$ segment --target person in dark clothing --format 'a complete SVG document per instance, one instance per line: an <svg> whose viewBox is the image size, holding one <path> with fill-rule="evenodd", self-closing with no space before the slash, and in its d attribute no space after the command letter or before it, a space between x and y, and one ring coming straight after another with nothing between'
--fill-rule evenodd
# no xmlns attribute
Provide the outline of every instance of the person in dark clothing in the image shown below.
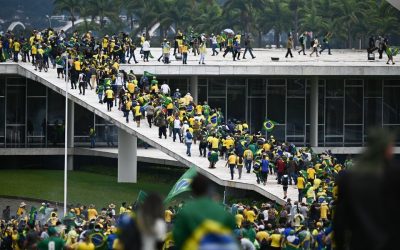
<svg viewBox="0 0 400 250"><path fill-rule="evenodd" d="M9 221L10 219L10 206L6 206L6 207L2 212L2 219L6 221Z"/></svg>
<svg viewBox="0 0 400 250"><path fill-rule="evenodd" d="M253 54L253 50L251 44L251 40L250 35L246 35L244 42L245 46L245 50L243 55L243 59L246 59L245 56L248 51L252 57L253 60L256 57Z"/></svg>
<svg viewBox="0 0 400 250"><path fill-rule="evenodd" d="M397 205L400 201L400 197L398 193L397 179L400 174L400 168L393 161L393 147L395 140L395 135L387 130L383 129L379 130L376 129L368 133L369 141L367 149L359 159L353 168L339 175L337 179L338 188L338 199L336 205L336 210L333 222L335 237L335 241L337 249L369 249L373 250L378 249L395 249L398 238L398 226L400 222Z"/></svg>
<svg viewBox="0 0 400 250"><path fill-rule="evenodd" d="M281 179L285 170L286 166L285 162L280 158L279 157L276 161L277 175L278 184L281 184Z"/></svg>

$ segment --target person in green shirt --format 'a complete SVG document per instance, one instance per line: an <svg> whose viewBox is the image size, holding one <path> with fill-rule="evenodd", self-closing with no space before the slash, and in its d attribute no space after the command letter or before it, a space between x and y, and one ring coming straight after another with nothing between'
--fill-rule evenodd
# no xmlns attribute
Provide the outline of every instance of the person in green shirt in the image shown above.
<svg viewBox="0 0 400 250"><path fill-rule="evenodd" d="M57 237L57 232L55 228L53 227L49 227L48 230L49 238L46 239L40 242L37 247L38 247L39 250L60 250L64 249L65 245L65 243L61 238Z"/></svg>
<svg viewBox="0 0 400 250"><path fill-rule="evenodd" d="M191 184L192 192L195 199L186 203L186 204L177 215L173 231L173 236L175 243L175 248L184 250L189 249L206 249L212 245L215 249L230 249L235 250L239 248L233 234L233 230L236 224L234 217L221 206L209 198L210 187L209 182L204 176L198 175L193 179Z"/></svg>

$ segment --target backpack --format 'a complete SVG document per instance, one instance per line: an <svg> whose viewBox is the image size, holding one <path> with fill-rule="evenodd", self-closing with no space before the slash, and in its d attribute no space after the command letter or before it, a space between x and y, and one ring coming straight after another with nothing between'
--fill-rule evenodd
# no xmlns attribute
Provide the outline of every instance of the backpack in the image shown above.
<svg viewBox="0 0 400 250"><path fill-rule="evenodd" d="M194 137L193 136L191 133L187 133L186 137L190 140Z"/></svg>
<svg viewBox="0 0 400 250"><path fill-rule="evenodd" d="M242 165L243 163L243 157L239 157L238 162L239 165Z"/></svg>
<svg viewBox="0 0 400 250"><path fill-rule="evenodd" d="M288 175L286 174L282 176L282 185L287 186L288 184Z"/></svg>

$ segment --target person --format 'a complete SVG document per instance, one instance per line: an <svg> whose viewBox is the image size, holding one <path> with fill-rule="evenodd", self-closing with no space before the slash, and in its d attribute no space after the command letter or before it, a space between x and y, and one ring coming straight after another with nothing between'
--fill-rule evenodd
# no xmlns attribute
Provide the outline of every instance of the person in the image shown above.
<svg viewBox="0 0 400 250"><path fill-rule="evenodd" d="M21 202L18 209L17 210L16 214L17 218L21 218L25 216L26 214L26 204L25 202Z"/></svg>
<svg viewBox="0 0 400 250"><path fill-rule="evenodd" d="M48 228L48 232L49 238L45 239L38 243L37 248L40 250L63 250L65 246L65 244L64 240L58 237L57 236L57 231L55 227L51 226Z"/></svg>
<svg viewBox="0 0 400 250"><path fill-rule="evenodd" d="M151 129L153 120L154 115L154 111L155 109L152 103L153 102L149 102L146 108L146 115L149 126Z"/></svg>
<svg viewBox="0 0 400 250"><path fill-rule="evenodd" d="M182 60L183 64L187 64L188 52L189 48L187 43L186 40L183 44L181 49L182 53Z"/></svg>
<svg viewBox="0 0 400 250"><path fill-rule="evenodd" d="M193 139L193 136L189 129L186 129L185 138L185 142L187 149L186 153L190 158L191 154L191 147Z"/></svg>
<svg viewBox="0 0 400 250"><path fill-rule="evenodd" d="M248 148L247 147L243 154L244 162L245 162L245 166L247 173L250 173L252 165L253 159L253 152Z"/></svg>
<svg viewBox="0 0 400 250"><path fill-rule="evenodd" d="M159 128L159 138L161 139L163 135L167 140L167 130L168 122L165 114L161 112L156 116L155 120L157 120L157 125Z"/></svg>
<svg viewBox="0 0 400 250"><path fill-rule="evenodd" d="M390 60L392 63L393 66L395 63L393 57L398 53L398 49L396 49L390 48L387 44L386 46L386 52L388 59L386 64L389 64Z"/></svg>
<svg viewBox="0 0 400 250"><path fill-rule="evenodd" d="M238 175L239 175L238 179L241 179L243 167L244 162L243 157L242 155L238 155L236 158L236 167L238 171Z"/></svg>
<svg viewBox="0 0 400 250"><path fill-rule="evenodd" d="M129 38L128 43L129 49L129 53L130 55L128 59L128 64L130 64L130 60L133 59L136 65L139 62L136 59L135 54L136 46L133 40L134 39Z"/></svg>
<svg viewBox="0 0 400 250"><path fill-rule="evenodd" d="M161 93L165 95L169 95L171 90L170 89L169 85L166 83L166 82L165 80L161 86L160 85Z"/></svg>
<svg viewBox="0 0 400 250"><path fill-rule="evenodd" d="M333 55L331 54L331 50L330 46L329 41L332 36L332 33L330 32L328 32L324 37L322 41L323 41L323 46L321 50L319 52L321 55L322 53L325 49L328 49L328 55Z"/></svg>
<svg viewBox="0 0 400 250"><path fill-rule="evenodd" d="M174 143L176 139L176 135L180 136L179 137L180 142L182 143L182 136L180 132L181 128L181 122L179 118L179 116L175 116L175 118L173 122L173 141Z"/></svg>
<svg viewBox="0 0 400 250"><path fill-rule="evenodd" d="M181 249L185 250L194 249L223 249L238 250L239 246L233 236L233 231L236 225L234 217L229 213L220 205L211 199L209 182L207 178L201 175L197 175L190 184L194 199L188 201L179 213L177 214L173 231L173 237L175 245L173 249Z"/></svg>
<svg viewBox="0 0 400 250"><path fill-rule="evenodd" d="M319 42L317 38L314 38L311 42L312 51L310 55L311 58L314 53L315 53L317 58L318 56L319 58L318 51Z"/></svg>
<svg viewBox="0 0 400 250"><path fill-rule="evenodd" d="M260 171L261 183L265 186L267 182L269 170L269 160L268 160L266 155L263 155L263 159L261 161L261 173Z"/></svg>
<svg viewBox="0 0 400 250"><path fill-rule="evenodd" d="M2 219L6 221L9 221L10 219L10 213L11 209L10 211L10 206L7 205L6 207L2 212Z"/></svg>
<svg viewBox="0 0 400 250"><path fill-rule="evenodd" d="M232 181L234 178L234 172L236 165L236 160L237 162L236 156L233 152L228 154L230 155L229 156L225 166L229 166L231 178Z"/></svg>
<svg viewBox="0 0 400 250"><path fill-rule="evenodd" d="M126 123L129 123L129 115L132 110L133 113L132 106L132 102L131 98L128 98L125 102L123 109L126 120ZM133 116L134 118L134 113Z"/></svg>
<svg viewBox="0 0 400 250"><path fill-rule="evenodd" d="M283 199L286 199L287 197L287 192L289 181L289 176L286 170L285 170L283 175L282 178L281 182L282 184L284 196Z"/></svg>
<svg viewBox="0 0 400 250"><path fill-rule="evenodd" d="M16 39L13 43L13 48L14 62L18 62L18 56L20 52L21 48L21 45L19 41L17 40Z"/></svg>
<svg viewBox="0 0 400 250"><path fill-rule="evenodd" d="M137 127L140 127L140 123L142 114L141 111L141 107L139 103L135 103L137 104L133 107L134 117L137 124Z"/></svg>
<svg viewBox="0 0 400 250"><path fill-rule="evenodd" d="M149 62L150 48L150 42L147 37L142 46L143 56L143 61L145 62Z"/></svg>
<svg viewBox="0 0 400 250"><path fill-rule="evenodd" d="M212 51L213 52L212 56L216 56L220 53L216 50L218 46L217 39L217 38L212 32L210 40Z"/></svg>
<svg viewBox="0 0 400 250"><path fill-rule="evenodd" d="M114 96L114 93L112 89L109 87L107 87L105 93L106 100L107 104L107 109L110 113L112 110Z"/></svg>
<svg viewBox="0 0 400 250"><path fill-rule="evenodd" d="M203 41L200 45L200 57L199 64L205 64L205 58L207 51L206 47L206 43L204 42Z"/></svg>
<svg viewBox="0 0 400 250"><path fill-rule="evenodd" d="M168 64L170 63L169 59L170 55L170 49L171 49L169 41L166 41L166 38L165 41L163 44L162 50L163 56L163 60L164 64Z"/></svg>
<svg viewBox="0 0 400 250"><path fill-rule="evenodd" d="M299 43L301 47L301 48L298 52L299 56L302 51L304 56L305 55L306 55L305 51L306 49L306 45L307 37L308 33L306 32L304 32L304 33L300 35L299 39Z"/></svg>
<svg viewBox="0 0 400 250"><path fill-rule="evenodd" d="M91 144L91 148L95 148L95 146L96 132L94 126L90 126L89 129L89 135Z"/></svg>
<svg viewBox="0 0 400 250"><path fill-rule="evenodd" d="M86 83L86 76L84 72L80 72L78 77L79 89L79 94L85 95Z"/></svg>
<svg viewBox="0 0 400 250"><path fill-rule="evenodd" d="M248 33L245 37L244 44L245 46L245 50L243 55L243 59L247 59L246 58L245 56L247 52L249 52L252 58L253 59L257 58L253 55L253 49L251 45L251 38L249 34Z"/></svg>
<svg viewBox="0 0 400 250"><path fill-rule="evenodd" d="M234 41L233 42L233 61L238 60L240 60L240 56L241 52L240 42L239 38L235 37Z"/></svg>
<svg viewBox="0 0 400 250"><path fill-rule="evenodd" d="M286 52L285 58L286 58L290 55L292 59L293 57L291 50L293 47L293 39L290 35L287 42L287 54Z"/></svg>
<svg viewBox="0 0 400 250"><path fill-rule="evenodd" d="M302 200L304 195L305 181L304 177L300 174L299 176L298 174L297 181L298 197L298 201L301 202L302 202Z"/></svg>
<svg viewBox="0 0 400 250"><path fill-rule="evenodd" d="M281 249L282 241L283 243L283 238L278 229L275 229L271 235L269 239L270 243L270 249L273 250L279 250Z"/></svg>

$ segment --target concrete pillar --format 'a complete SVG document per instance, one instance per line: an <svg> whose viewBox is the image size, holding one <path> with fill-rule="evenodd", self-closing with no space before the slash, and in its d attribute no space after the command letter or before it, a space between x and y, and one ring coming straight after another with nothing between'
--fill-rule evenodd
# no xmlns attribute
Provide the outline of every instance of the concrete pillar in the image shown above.
<svg viewBox="0 0 400 250"><path fill-rule="evenodd" d="M190 84L190 92L193 98L194 103L197 104L198 104L198 76L196 75L192 76L191 75Z"/></svg>
<svg viewBox="0 0 400 250"><path fill-rule="evenodd" d="M67 115L68 121L68 127L67 131L68 135L67 142L67 146L69 149L73 149L74 147L74 103L72 100L68 100L68 117ZM71 171L74 169L74 164L73 162L74 158L73 154L67 156L67 169Z"/></svg>
<svg viewBox="0 0 400 250"><path fill-rule="evenodd" d="M127 133L127 132L119 128L118 129L118 182L123 183L137 183L137 137Z"/></svg>
<svg viewBox="0 0 400 250"><path fill-rule="evenodd" d="M318 145L318 89L318 77L314 76L311 80L311 84L310 103L310 143L311 147L317 147Z"/></svg>

